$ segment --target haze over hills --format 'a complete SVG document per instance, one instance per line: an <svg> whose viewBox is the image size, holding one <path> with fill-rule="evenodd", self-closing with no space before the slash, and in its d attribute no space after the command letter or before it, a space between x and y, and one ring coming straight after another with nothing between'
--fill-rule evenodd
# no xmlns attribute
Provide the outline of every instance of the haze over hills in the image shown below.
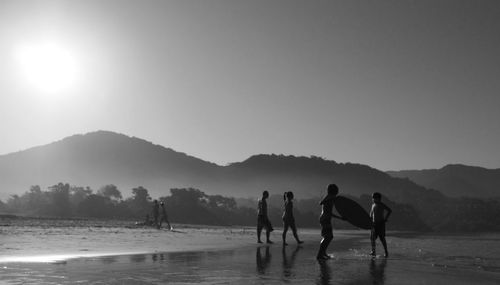
<svg viewBox="0 0 500 285"><path fill-rule="evenodd" d="M342 193L354 196L380 191L395 202L410 204L423 211L442 200L444 196L437 191L429 190L406 179L394 178L383 172L365 165L346 163L338 163L317 157L301 157L278 155L256 155L242 162L221 166L192 157L138 138L106 131L98 131L82 135L75 135L53 143L6 155L0 156L0 188L4 199L11 194L21 194L29 190L31 185L39 185L43 188L62 182L78 186L89 186L95 190L106 184L115 184L125 196L129 196L132 188L142 186L149 190L152 197L168 196L171 188L193 187L198 188L209 194L218 194L234 197L258 197L265 188L272 193L279 194L292 189L298 198L309 198L323 196L326 185L333 182L339 185Z"/></svg>
<svg viewBox="0 0 500 285"><path fill-rule="evenodd" d="M499 225L494 221L484 224L488 217L497 215L497 202L449 198L438 191L426 188L407 178L399 178L365 165L350 163L341 163L316 157L300 157L280 155L255 155L244 161L222 166L193 157L138 138L106 131L99 131L81 135L75 135L53 143L6 155L0 156L0 190L2 200L13 194L25 194L32 185L38 185L43 189L61 182L76 186L90 186L94 191L107 184L115 184L125 197L131 196L131 189L140 186L145 187L153 198L170 196L170 188L197 188L209 195L220 195L238 198L259 197L263 190L269 190L271 194L281 195L285 191L294 191L296 199L318 198L324 194L327 183L336 183L340 188L341 194L360 197L368 207L371 201L368 195L376 191L382 193L386 199L398 204L399 209L409 213L399 213L398 217L409 216L415 217L411 212L415 209L419 217L429 228L448 230L477 229L496 230Z"/></svg>
<svg viewBox="0 0 500 285"><path fill-rule="evenodd" d="M43 188L61 182L82 186L89 186L95 189L106 184L116 184L126 196L133 187L142 186L148 189L153 196L167 195L170 188L183 187L193 187L202 189L211 194L220 194L237 197L258 197L264 188L277 193L292 190L304 197L318 197L324 194L325 185L334 182L341 187L342 192L357 196L375 191L379 191L390 194L396 201L407 201L408 192L422 192L434 195L440 195L403 179L397 179L368 166L348 163L344 164L328 161L318 157L301 157L278 155L255 155L242 162L221 166L133 137L106 131L99 131L81 135L75 135L53 143L6 155L0 156L1 193L6 194L20 194L28 190L31 185L39 185Z"/></svg>
<svg viewBox="0 0 500 285"><path fill-rule="evenodd" d="M489 198L500 197L500 169L488 169L480 167L461 165L457 163L452 165L447 165L440 169L413 170L389 171L387 173L394 177L407 178L424 187L437 190L450 197L472 197Z"/></svg>
<svg viewBox="0 0 500 285"><path fill-rule="evenodd" d="M89 186L94 189L107 184L116 184L127 197L132 188L140 185L148 188L157 194L167 193L169 188L176 187L198 186L209 177L213 178L220 166L172 150L137 138L106 131L99 131L82 135L75 135L53 143L6 155L0 156L0 189L2 194L19 194L28 190L31 185L39 185L43 188L61 182L82 186Z"/></svg>

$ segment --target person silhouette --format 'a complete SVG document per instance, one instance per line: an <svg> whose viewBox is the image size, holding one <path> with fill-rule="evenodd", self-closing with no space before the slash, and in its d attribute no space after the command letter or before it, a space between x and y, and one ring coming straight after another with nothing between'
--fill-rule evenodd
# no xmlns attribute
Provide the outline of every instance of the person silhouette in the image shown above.
<svg viewBox="0 0 500 285"><path fill-rule="evenodd" d="M173 230L173 229L168 219L168 215L167 215L164 202L162 202L164 201L160 202L161 210L161 218L159 222L159 226L158 227L160 228L163 221L165 221L167 223L168 227L169 230Z"/></svg>
<svg viewBox="0 0 500 285"><path fill-rule="evenodd" d="M282 218L283 222L283 232L282 234L283 246L287 246L286 240L286 236L288 229L289 228L293 229L292 230L293 235L296 240L298 244L302 244L304 242L299 239L297 232L297 229L295 224L295 220L293 214L293 201L294 197L293 192L289 191L284 193L284 210Z"/></svg>
<svg viewBox="0 0 500 285"><path fill-rule="evenodd" d="M317 255L317 260L325 260L330 258L326 251L330 243L333 239L333 227L331 221L332 217L340 219L345 220L344 218L339 216L332 213L335 199L339 191L337 184L329 184L327 188L327 194L320 203L322 207L322 211L320 216L321 234L322 238L319 249Z"/></svg>
<svg viewBox="0 0 500 285"><path fill-rule="evenodd" d="M268 191L263 191L262 197L258 202L258 210L257 229L257 233L258 243L262 243L261 238L261 233L263 228L265 227L266 229L266 242L270 244L273 243L270 239L270 233L274 230L268 218L267 209L267 201L266 201L269 196L269 195Z"/></svg>
<svg viewBox="0 0 500 285"><path fill-rule="evenodd" d="M154 226L157 226L155 227L159 228L159 207L158 200L155 199L153 202L153 207L152 211Z"/></svg>
<svg viewBox="0 0 500 285"><path fill-rule="evenodd" d="M370 237L372 249L370 255L376 256L376 240L378 236L384 248L385 253L384 257L388 257L388 252L387 245L385 237L386 232L385 225L388 219L392 212L390 208L381 202L382 195L376 191L372 196L373 203L371 209L370 213L370 217L372 220L372 228ZM384 215L385 211L388 214Z"/></svg>

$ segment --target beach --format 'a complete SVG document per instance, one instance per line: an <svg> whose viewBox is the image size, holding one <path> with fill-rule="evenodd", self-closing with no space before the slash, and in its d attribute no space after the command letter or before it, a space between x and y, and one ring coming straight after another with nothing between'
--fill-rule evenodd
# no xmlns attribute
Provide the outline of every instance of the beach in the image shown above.
<svg viewBox="0 0 500 285"><path fill-rule="evenodd" d="M298 247L290 233L288 239L289 246L282 248L280 228L271 234L275 244L257 244L255 229L246 227L216 227L185 225L174 225L174 230L135 227L132 223L120 221L98 221L2 220L0 227L0 283L5 284L234 284L452 284L496 284L500 281L499 234L465 235L422 235L392 232L388 233L389 258L368 256L370 247L368 231L334 231L335 238L329 248L332 259L319 263L315 258L320 238L318 229L299 229L299 236L306 242Z"/></svg>

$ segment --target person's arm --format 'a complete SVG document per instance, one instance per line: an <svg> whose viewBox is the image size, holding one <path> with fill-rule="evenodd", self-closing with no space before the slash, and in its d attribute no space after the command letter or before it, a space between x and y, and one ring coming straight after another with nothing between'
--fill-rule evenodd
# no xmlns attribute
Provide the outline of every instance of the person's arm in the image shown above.
<svg viewBox="0 0 500 285"><path fill-rule="evenodd" d="M385 222L387 222L389 217L391 214L392 213L392 209L389 208L389 207L384 204L385 208L387 212L387 214L385 218Z"/></svg>

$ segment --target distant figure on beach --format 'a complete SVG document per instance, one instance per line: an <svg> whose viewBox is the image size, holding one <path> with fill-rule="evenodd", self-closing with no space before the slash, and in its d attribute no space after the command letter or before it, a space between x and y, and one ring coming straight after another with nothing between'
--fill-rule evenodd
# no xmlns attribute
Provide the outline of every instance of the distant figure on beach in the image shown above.
<svg viewBox="0 0 500 285"><path fill-rule="evenodd" d="M330 243L333 239L333 229L331 221L332 217L344 220L344 218L336 215L332 213L335 199L339 191L339 190L336 184L329 184L327 188L327 194L320 203L322 207L322 211L320 217L321 233L322 239L320 243L320 247L317 256L317 260L325 260L330 258L326 251Z"/></svg>
<svg viewBox="0 0 500 285"><path fill-rule="evenodd" d="M155 199L153 202L153 207L152 211L154 227L155 226L159 228L159 207L158 200Z"/></svg>
<svg viewBox="0 0 500 285"><path fill-rule="evenodd" d="M261 233L263 228L265 227L266 229L266 242L269 243L273 243L270 239L270 233L274 230L268 218L267 211L267 204L266 200L269 196L269 195L268 191L263 191L262 197L258 202L258 212L257 229L257 233L258 243L262 243L261 238Z"/></svg>
<svg viewBox="0 0 500 285"><path fill-rule="evenodd" d="M304 243L299 238L297 234L297 231L293 214L293 203L292 201L294 197L293 192L289 191L284 193L284 210L282 218L283 220L283 232L282 236L283 242L283 246L289 245L286 242L286 235L289 227L290 229L291 227L293 235L299 245L300 244Z"/></svg>
<svg viewBox="0 0 500 285"><path fill-rule="evenodd" d="M161 211L161 218L159 222L159 226L157 227L161 228L161 223L165 221L167 223L169 231L173 229L170 223L169 224L168 216L166 212L165 205L163 201L161 203L160 201Z"/></svg>
<svg viewBox="0 0 500 285"><path fill-rule="evenodd" d="M392 212L390 208L381 202L382 195L376 191L372 196L373 203L371 209L370 213L370 217L373 223L370 237L371 241L372 250L370 255L375 256L376 254L376 240L378 236L384 248L385 253L384 257L388 257L388 253L386 241L385 236L385 224ZM384 215L385 211L388 214Z"/></svg>

